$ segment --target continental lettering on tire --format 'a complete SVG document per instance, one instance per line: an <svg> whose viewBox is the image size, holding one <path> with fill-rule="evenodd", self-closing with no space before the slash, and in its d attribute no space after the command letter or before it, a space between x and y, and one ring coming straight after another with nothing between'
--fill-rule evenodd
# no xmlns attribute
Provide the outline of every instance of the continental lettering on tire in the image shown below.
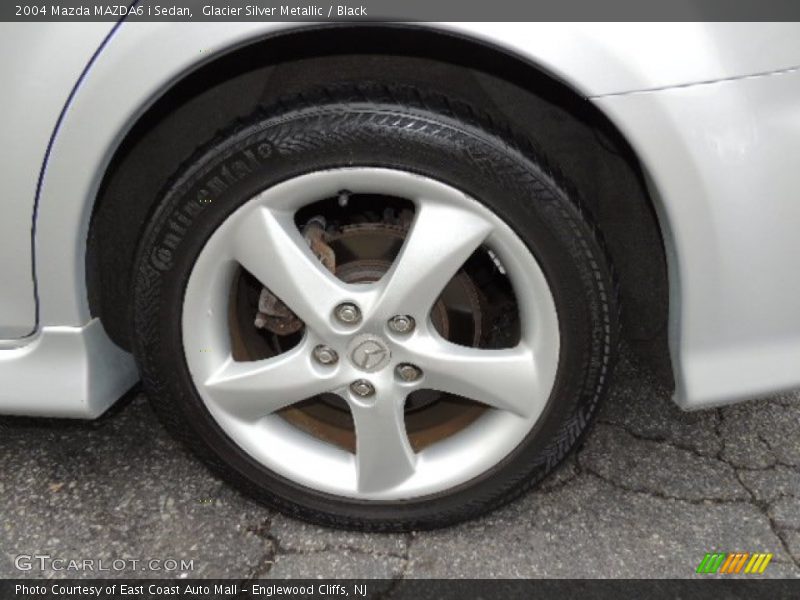
<svg viewBox="0 0 800 600"><path fill-rule="evenodd" d="M196 195L197 203L203 205L209 204L230 187L253 173L257 169L261 167L264 160L272 156L272 146L266 142L261 142L253 148L249 148L240 153L235 159L225 162L217 169L215 174L207 178Z"/></svg>
<svg viewBox="0 0 800 600"><path fill-rule="evenodd" d="M237 158L226 161L204 180L200 189L195 195L196 202L190 202L181 207L170 219L167 224L167 231L163 236L157 248L151 253L150 262L158 270L163 272L171 269L173 254L198 215L219 196L231 186L250 175L263 164L263 160L268 158L273 154L271 144L262 142L240 153Z"/></svg>

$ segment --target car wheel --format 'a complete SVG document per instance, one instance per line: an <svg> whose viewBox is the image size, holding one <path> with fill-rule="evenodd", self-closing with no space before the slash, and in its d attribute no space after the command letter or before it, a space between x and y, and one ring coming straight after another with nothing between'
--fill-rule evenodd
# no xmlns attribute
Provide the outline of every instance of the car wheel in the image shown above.
<svg viewBox="0 0 800 600"><path fill-rule="evenodd" d="M356 86L330 89L267 109L222 133L177 170L149 220L137 252L134 309L135 351L148 395L167 426L219 474L267 504L295 516L326 525L384 531L432 528L471 518L506 503L537 483L568 454L588 427L607 388L618 334L613 275L596 233L567 184L530 145L459 102L417 90Z"/></svg>

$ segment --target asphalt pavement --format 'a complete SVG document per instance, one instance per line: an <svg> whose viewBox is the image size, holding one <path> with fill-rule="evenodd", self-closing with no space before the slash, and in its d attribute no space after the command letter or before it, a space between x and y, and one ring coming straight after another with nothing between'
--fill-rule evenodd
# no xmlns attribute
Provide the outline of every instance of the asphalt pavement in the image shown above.
<svg viewBox="0 0 800 600"><path fill-rule="evenodd" d="M9 418L0 421L0 577L346 577L350 578L691 577L706 552L769 552L775 555L762 577L800 577L800 393L714 410L683 414L672 402L668 391L623 355L613 392L583 447L537 490L485 518L443 530L394 535L353 533L316 527L268 510L226 486L165 433L141 393L133 393L107 415L94 422ZM101 560L108 571L68 571L69 561ZM151 560L157 570L142 570L143 561ZM48 555L49 559L17 558Z"/></svg>

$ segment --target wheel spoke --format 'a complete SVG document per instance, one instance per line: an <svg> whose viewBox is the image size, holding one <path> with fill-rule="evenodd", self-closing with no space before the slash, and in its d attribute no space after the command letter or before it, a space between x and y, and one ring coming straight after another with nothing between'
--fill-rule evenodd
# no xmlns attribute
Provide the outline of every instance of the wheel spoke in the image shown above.
<svg viewBox="0 0 800 600"><path fill-rule="evenodd" d="M369 407L362 404L351 403L356 432L356 453L358 489L362 492L374 492L392 489L414 474L416 458L407 436L404 418L404 398L393 392L379 392L374 402Z"/></svg>
<svg viewBox="0 0 800 600"><path fill-rule="evenodd" d="M331 274L311 252L302 236L296 228L291 215L272 211L260 206L244 219L236 231L233 254L235 259L293 311L307 326L317 331L326 330L331 309L342 299L345 292L343 285Z"/></svg>
<svg viewBox="0 0 800 600"><path fill-rule="evenodd" d="M498 409L504 410L525 418L536 412L548 400L541 387L541 382L533 352L524 346L507 349L484 349L461 346L442 340L430 339L426 342L421 341L416 344L414 361L423 367L424 375L424 387L459 395Z"/></svg>
<svg viewBox="0 0 800 600"><path fill-rule="evenodd" d="M381 318L387 318L395 314L412 314L418 319L424 319L430 311L434 303L446 285L489 234L492 228L490 223L472 211L441 204L423 202L418 209L416 218L401 250L386 278L379 303L378 311Z"/></svg>
<svg viewBox="0 0 800 600"><path fill-rule="evenodd" d="M238 362L229 357L205 382L205 391L213 403L224 411L236 418L246 421L255 421L276 411L313 396L330 390L333 386L330 379L321 377L312 367L307 343L302 343L294 348L278 356L261 360L245 362Z"/></svg>

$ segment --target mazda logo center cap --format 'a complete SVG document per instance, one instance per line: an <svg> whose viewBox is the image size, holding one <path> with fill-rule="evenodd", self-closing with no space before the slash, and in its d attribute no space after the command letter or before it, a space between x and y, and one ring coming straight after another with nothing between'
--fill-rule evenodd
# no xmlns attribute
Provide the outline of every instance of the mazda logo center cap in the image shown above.
<svg viewBox="0 0 800 600"><path fill-rule="evenodd" d="M391 358L391 353L388 346L380 337L369 334L365 334L355 338L350 346L349 355L350 361L359 369L366 372L375 372L385 367L389 362Z"/></svg>

